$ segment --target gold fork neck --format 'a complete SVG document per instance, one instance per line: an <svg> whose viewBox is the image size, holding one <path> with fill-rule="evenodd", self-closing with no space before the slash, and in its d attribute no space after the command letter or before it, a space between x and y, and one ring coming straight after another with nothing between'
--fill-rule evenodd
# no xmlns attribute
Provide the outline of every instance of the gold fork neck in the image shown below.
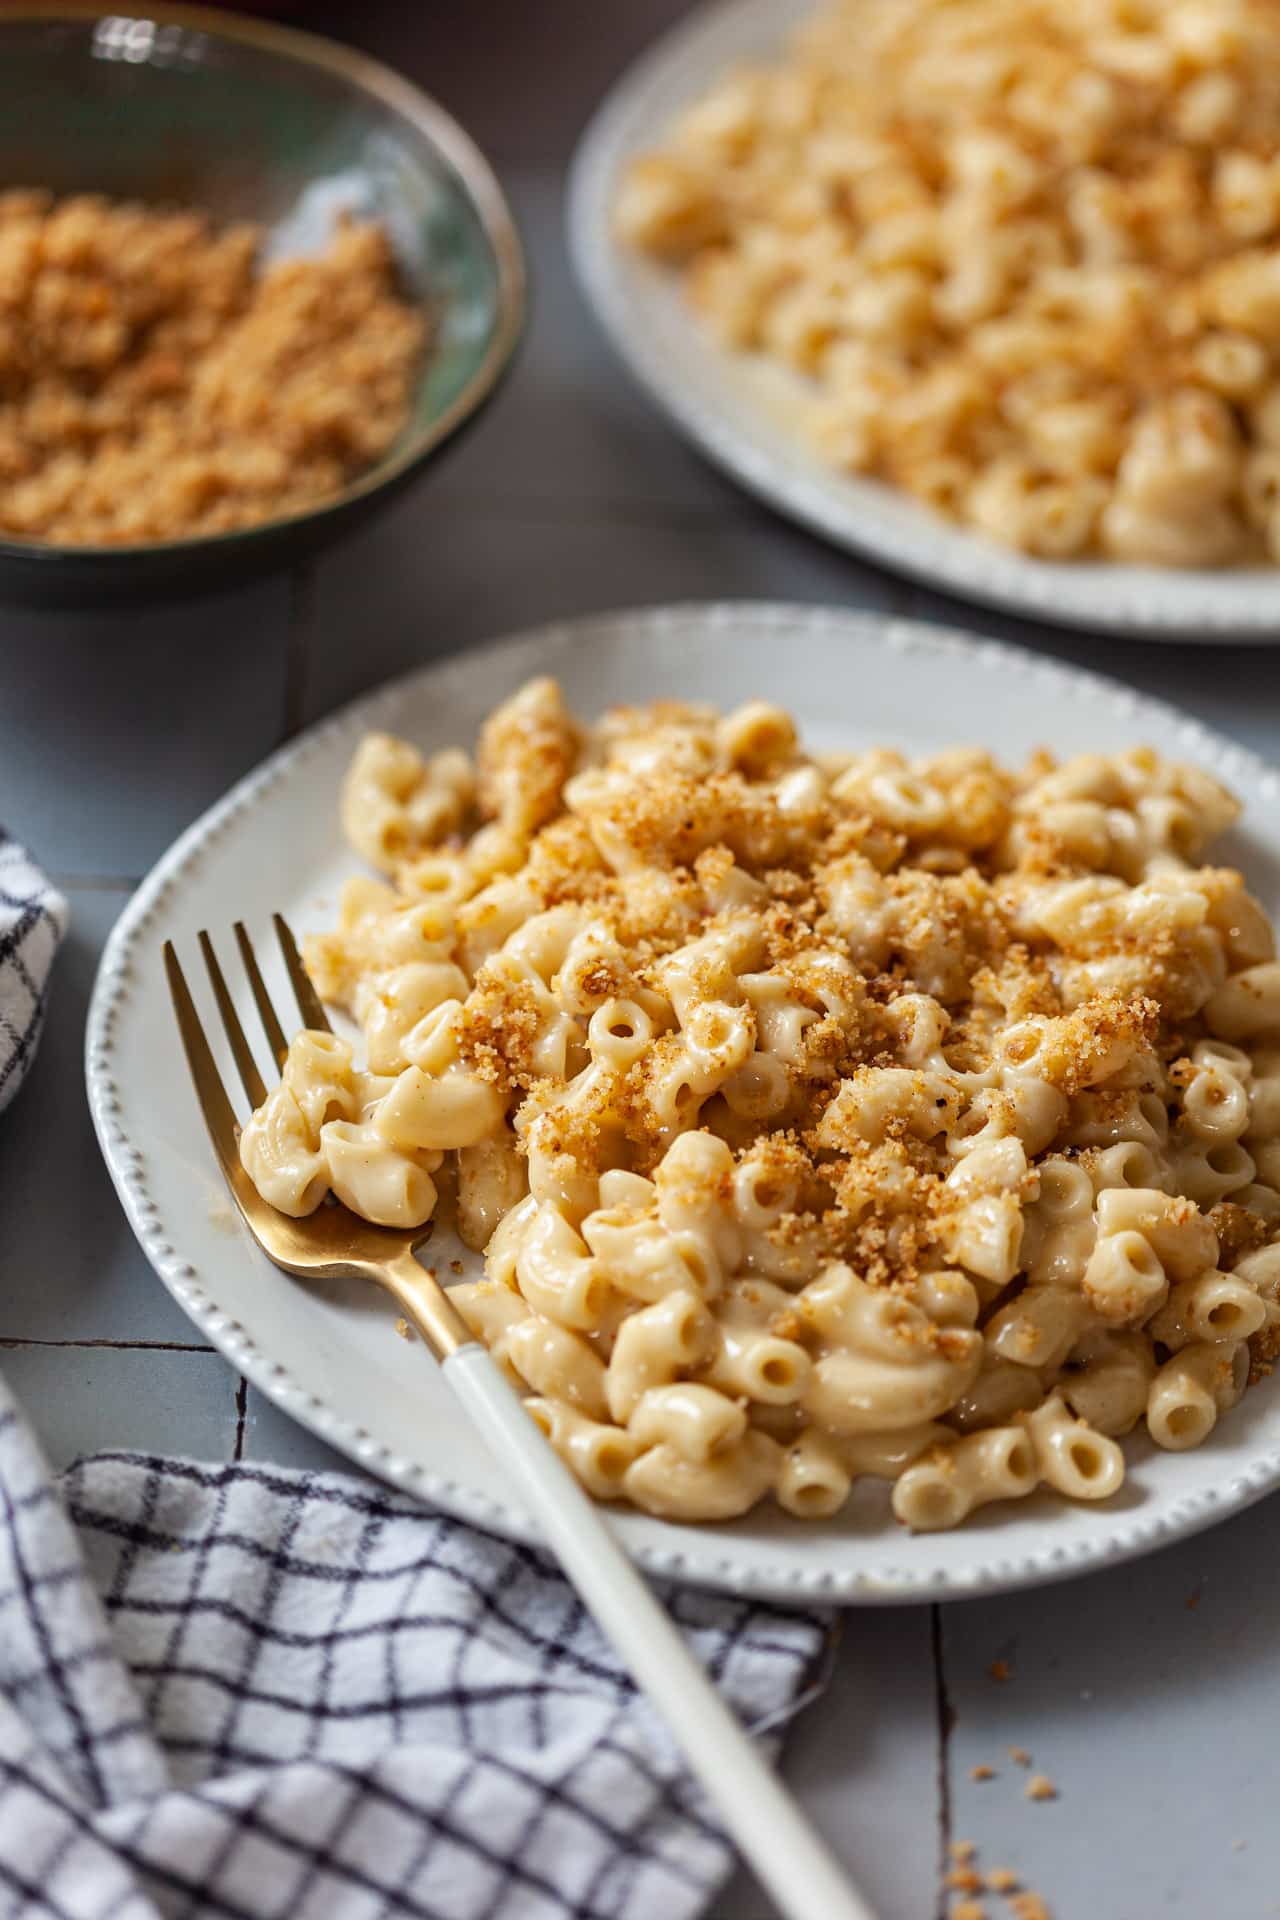
<svg viewBox="0 0 1280 1920"><path fill-rule="evenodd" d="M474 1338L448 1297L447 1292L431 1271L423 1266L411 1249L405 1248L371 1271L377 1280L394 1296L406 1316L438 1357L443 1360L463 1346L471 1343Z"/></svg>

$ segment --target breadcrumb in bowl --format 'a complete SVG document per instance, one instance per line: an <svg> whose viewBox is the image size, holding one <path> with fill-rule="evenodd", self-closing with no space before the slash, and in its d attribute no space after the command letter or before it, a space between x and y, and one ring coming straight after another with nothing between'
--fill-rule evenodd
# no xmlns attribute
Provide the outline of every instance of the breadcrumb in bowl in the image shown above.
<svg viewBox="0 0 1280 1920"><path fill-rule="evenodd" d="M117 604L218 590L295 562L338 537L403 487L481 409L510 361L524 317L523 259L509 211L487 164L455 121L407 81L358 53L292 30L191 7L148 7L145 19L74 5L26 5L0 13L0 180L30 188L0 199L0 601L50 605Z"/></svg>
<svg viewBox="0 0 1280 1920"><path fill-rule="evenodd" d="M260 232L246 223L216 232L204 215L77 195L53 204L46 193L0 192L0 530L61 545L126 546L234 530L324 503L386 453L407 424L412 386L429 343L427 317L399 295L391 251L381 226L343 220L322 254L259 265Z"/></svg>

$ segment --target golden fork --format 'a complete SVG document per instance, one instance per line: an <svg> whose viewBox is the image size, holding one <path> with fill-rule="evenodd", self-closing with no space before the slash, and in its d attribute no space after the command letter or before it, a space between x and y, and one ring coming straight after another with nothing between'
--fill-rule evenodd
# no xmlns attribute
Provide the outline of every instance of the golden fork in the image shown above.
<svg viewBox="0 0 1280 1920"><path fill-rule="evenodd" d="M487 1349L473 1338L439 1281L414 1256L430 1228L401 1231L372 1226L335 1202L300 1220L282 1214L263 1199L239 1163L238 1124L172 942L165 942L164 957L170 992L195 1091L218 1161L250 1234L274 1265L303 1278L360 1278L386 1289L440 1361L443 1374L511 1476L561 1565L674 1736L738 1846L789 1920L875 1920L873 1915L723 1702L595 1506L530 1419ZM207 932L197 936L218 1012L247 1100L256 1109L268 1093ZM237 922L233 932L276 1070L280 1069L289 1047L245 926ZM289 927L279 914L272 921L304 1026L329 1032L331 1025L306 973Z"/></svg>

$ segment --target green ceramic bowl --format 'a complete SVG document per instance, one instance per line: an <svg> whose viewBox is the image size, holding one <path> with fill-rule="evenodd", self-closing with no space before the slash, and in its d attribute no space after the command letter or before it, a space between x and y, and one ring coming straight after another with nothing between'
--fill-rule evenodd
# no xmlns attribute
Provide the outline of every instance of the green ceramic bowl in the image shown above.
<svg viewBox="0 0 1280 1920"><path fill-rule="evenodd" d="M309 510L222 535L123 547L70 547L0 536L0 600L49 605L111 604L221 589L293 562L330 542L395 494L479 411L510 360L524 319L524 272L520 245L507 204L489 167L465 133L441 107L397 74L336 43L273 25L196 8L148 4L138 15L73 5L31 5L0 11L0 183L195 205L222 221L248 217L268 228L268 249L284 254L323 245L335 213L345 210L380 219L391 240L405 287L432 309L434 337L419 378L410 423L384 458L331 501Z"/></svg>

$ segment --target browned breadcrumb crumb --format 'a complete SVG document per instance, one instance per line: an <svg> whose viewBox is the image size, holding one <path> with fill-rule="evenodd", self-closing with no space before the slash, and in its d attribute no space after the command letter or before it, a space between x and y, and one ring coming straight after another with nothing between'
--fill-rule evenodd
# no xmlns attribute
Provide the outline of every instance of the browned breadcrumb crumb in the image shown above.
<svg viewBox="0 0 1280 1920"><path fill-rule="evenodd" d="M992 1680L1001 1683L1008 1681L1011 1676L1011 1668L1008 1661L1002 1658L993 1661L988 1668L989 1675Z"/></svg>
<svg viewBox="0 0 1280 1920"><path fill-rule="evenodd" d="M983 1877L975 1868L965 1866L951 1869L945 1877L945 1884L948 1889L966 1892L980 1892L983 1886Z"/></svg>
<svg viewBox="0 0 1280 1920"><path fill-rule="evenodd" d="M955 1902L951 1909L951 1920L987 1920L986 1910L981 1902L966 1897Z"/></svg>
<svg viewBox="0 0 1280 1920"><path fill-rule="evenodd" d="M985 1782L998 1777L996 1770L984 1762L971 1767L969 1771L969 1778L975 1782Z"/></svg>
<svg viewBox="0 0 1280 1920"><path fill-rule="evenodd" d="M1253 1385L1272 1374L1276 1360L1280 1357L1280 1321L1275 1326L1265 1327L1251 1337L1248 1343L1250 1358L1249 1385Z"/></svg>
<svg viewBox="0 0 1280 1920"><path fill-rule="evenodd" d="M1150 1044L1157 1030L1161 1011L1158 1003L1150 997L1138 995L1126 1000L1114 994L1097 994L1056 1023L1057 1030L1044 1058L1044 1076L1069 1097L1083 1090L1096 1079L1107 1055L1119 1044L1136 1049Z"/></svg>
<svg viewBox="0 0 1280 1920"><path fill-rule="evenodd" d="M1009 1759L1014 1763L1023 1767L1031 1766L1032 1755L1025 1749L1018 1746L1010 1746L1007 1750Z"/></svg>
<svg viewBox="0 0 1280 1920"><path fill-rule="evenodd" d="M1042 1773L1032 1774L1024 1789L1025 1797L1030 1800L1043 1801L1058 1798L1058 1790L1050 1779Z"/></svg>
<svg viewBox="0 0 1280 1920"><path fill-rule="evenodd" d="M408 419L412 379L425 342L422 317L396 294L392 252L377 226L343 224L323 255L260 264L261 231L245 224L215 230L207 214L82 195L56 201L46 192L19 190L0 195L0 274L4 284L0 355L0 528L28 539L113 546L214 534L304 509L333 495L382 456Z"/></svg>
<svg viewBox="0 0 1280 1920"><path fill-rule="evenodd" d="M968 1839L952 1844L949 1850L952 1858L961 1863L946 1874L943 1888L969 1896L981 1892L996 1894L1009 1900L1016 1914L1023 1915L1025 1920L1051 1920L1041 1897L1033 1892L1020 1892L1021 1878L1012 1868L1000 1866L981 1873L972 1865L977 1853L976 1844ZM967 1897L951 1906L952 1919L970 1907L980 1913L985 1912L980 1903Z"/></svg>
<svg viewBox="0 0 1280 1920"><path fill-rule="evenodd" d="M415 1330L406 1318L402 1316L395 1321L395 1332L404 1340L410 1342L416 1341L418 1337Z"/></svg>
<svg viewBox="0 0 1280 1920"><path fill-rule="evenodd" d="M1219 1267L1230 1271L1245 1256L1266 1244L1270 1233L1268 1222L1260 1215L1234 1201L1220 1201L1210 1209L1208 1217L1217 1235L1219 1244Z"/></svg>
<svg viewBox="0 0 1280 1920"><path fill-rule="evenodd" d="M1202 1589L1197 1588L1186 1598L1185 1605L1187 1610L1194 1610L1199 1606L1202 1596Z"/></svg>
<svg viewBox="0 0 1280 1920"><path fill-rule="evenodd" d="M464 1264L459 1259L451 1259L450 1264L450 1271L456 1276L462 1276L465 1271Z"/></svg>

